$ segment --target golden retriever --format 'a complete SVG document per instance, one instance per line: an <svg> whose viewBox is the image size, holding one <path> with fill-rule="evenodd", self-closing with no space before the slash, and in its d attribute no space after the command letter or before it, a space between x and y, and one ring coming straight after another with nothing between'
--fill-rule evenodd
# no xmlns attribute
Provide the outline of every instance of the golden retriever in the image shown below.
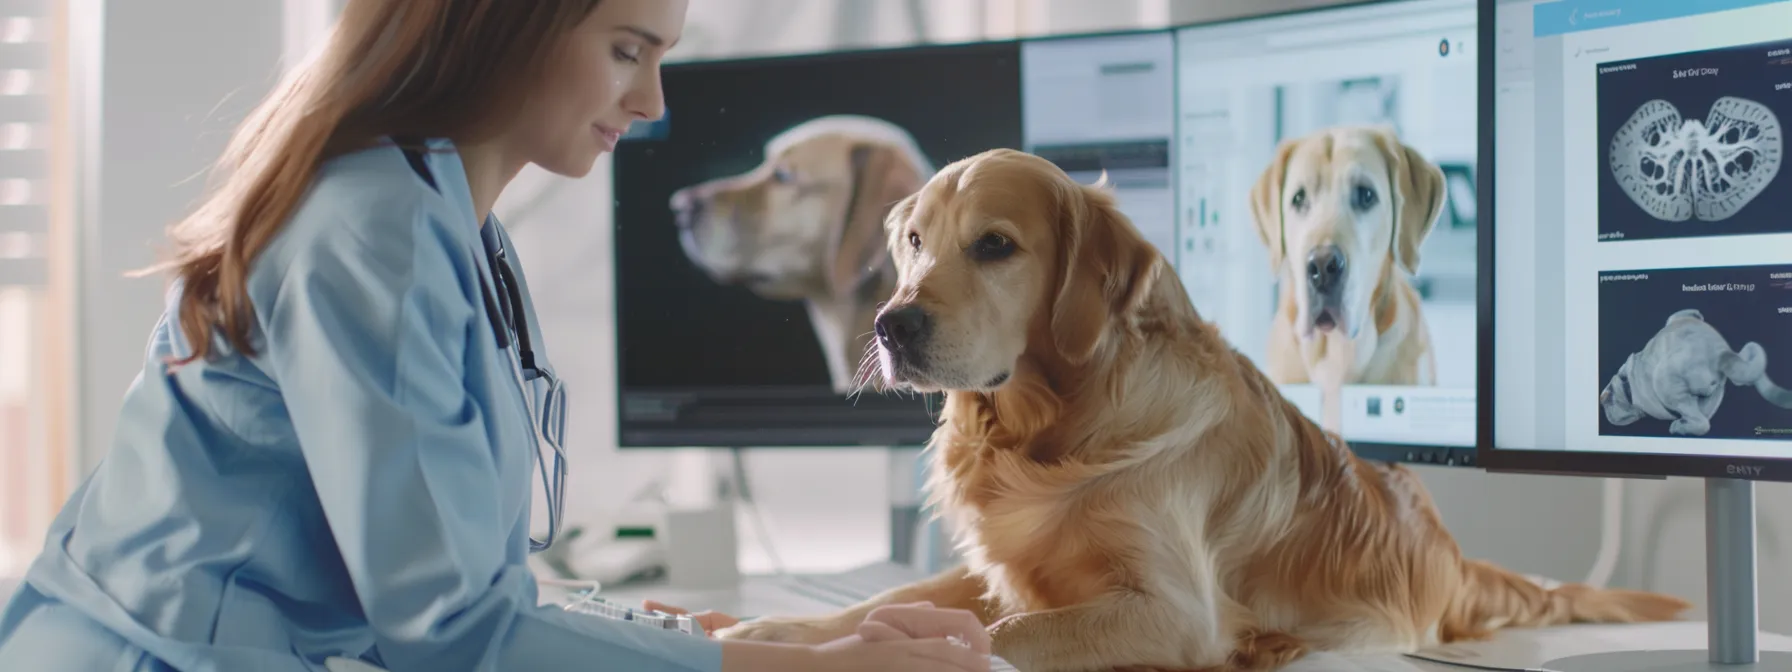
<svg viewBox="0 0 1792 672"><path fill-rule="evenodd" d="M818 642L846 635L877 604L920 602L975 611L991 629L995 654L1025 671L1132 669L1186 670L1275 667L1312 650L1408 652L1432 644L1484 636L1495 628L1585 621L1622 622L1668 619L1689 605L1669 596L1571 585L1547 591L1511 571L1462 557L1416 476L1398 466L1366 462L1279 395L1277 387L1200 317L1168 264L1119 211L1104 185L1081 186L1044 159L1011 150L993 150L950 165L892 211L887 226L900 283L878 321L877 357L887 384L948 393L941 424L930 442L933 502L954 527L967 564L828 616L765 618L722 629L722 638Z"/></svg>
<svg viewBox="0 0 1792 672"><path fill-rule="evenodd" d="M1444 207L1446 190L1444 172L1384 127L1342 126L1283 141L1250 192L1254 222L1280 282L1264 368L1276 384L1313 383L1319 387L1323 401L1322 425L1329 431L1341 431L1341 391L1346 384L1435 385L1435 361L1419 295L1409 279L1419 270L1420 251Z"/></svg>
<svg viewBox="0 0 1792 672"><path fill-rule="evenodd" d="M877 304L892 292L895 274L883 245L882 222L893 203L916 191L933 170L910 134L891 123L870 117L837 115L815 118L784 131L766 143L761 164L746 173L714 179L677 190L670 200L682 247L689 258L715 280L724 284L742 284L766 299L803 301L827 363L835 392L852 392L858 358L870 342Z"/></svg>

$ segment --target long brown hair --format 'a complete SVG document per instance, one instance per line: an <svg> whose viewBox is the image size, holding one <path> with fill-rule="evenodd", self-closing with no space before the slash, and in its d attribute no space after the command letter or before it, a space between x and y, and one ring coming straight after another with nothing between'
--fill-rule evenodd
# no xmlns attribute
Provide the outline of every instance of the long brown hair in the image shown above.
<svg viewBox="0 0 1792 672"><path fill-rule="evenodd" d="M214 188L192 213L171 227L172 258L144 273L172 270L183 287L178 309L178 323L193 350L180 364L212 355L215 334L220 332L236 351L252 356L249 333L255 317L246 289L251 263L282 228L305 194L323 161L371 145L384 136L445 137L466 143L492 137L511 119L568 33L596 7L601 0L348 0L325 45L310 60L294 69L239 127L213 170Z"/></svg>

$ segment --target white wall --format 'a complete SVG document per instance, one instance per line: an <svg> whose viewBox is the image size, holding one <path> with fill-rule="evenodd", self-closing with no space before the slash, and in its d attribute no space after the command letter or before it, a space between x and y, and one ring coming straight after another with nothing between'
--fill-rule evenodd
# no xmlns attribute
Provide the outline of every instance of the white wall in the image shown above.
<svg viewBox="0 0 1792 672"><path fill-rule="evenodd" d="M122 279L120 273L152 260L150 244L200 191L191 178L220 150L229 128L272 81L283 46L285 8L273 0L79 0L105 9L103 76L98 81L99 119L86 148L93 157L85 206L80 410L85 464L90 467L109 443L119 396L140 367L145 339L160 310L160 282ZM666 476L673 459L664 453L618 454L614 449L614 371L609 282L609 168L606 160L586 180L572 181L526 172L499 206L521 249L554 358L570 387L572 408L569 519L603 522L646 479ZM1490 558L1524 571L1578 580L1592 563L1597 545L1599 485L1594 479L1487 474L1469 469L1420 468L1448 524L1470 555ZM796 568L837 566L884 555L885 456L873 451L793 451L756 451L749 467L780 552ZM1088 0L926 0L935 11L934 39L955 41L1041 30L1081 32L1122 27L1133 21L1186 20L1322 4L1327 0ZM1700 483L1681 479L1667 482L1630 482L1624 556L1615 579L1622 585L1667 590L1703 603L1703 520ZM836 45L837 3L820 0L693 0L685 56L822 49ZM1771 569L1792 561L1792 487L1762 486L1761 567ZM1792 632L1792 581L1763 570L1763 624L1779 632ZM869 4L879 30L855 43L896 44L910 39L895 0L845 0ZM843 522L871 523L868 535L842 535ZM749 540L747 565L763 567L762 552Z"/></svg>
<svg viewBox="0 0 1792 672"><path fill-rule="evenodd" d="M141 368L148 337L161 312L164 283L158 278L127 279L124 274L154 262L165 227L184 213L201 192L204 177L197 177L221 151L232 128L273 84L282 48L283 10L279 3L266 0L80 0L74 19L98 28L98 42L75 46L97 66L76 75L85 79L81 141L84 158L80 275L79 440L83 464L90 469L110 446L121 396Z"/></svg>

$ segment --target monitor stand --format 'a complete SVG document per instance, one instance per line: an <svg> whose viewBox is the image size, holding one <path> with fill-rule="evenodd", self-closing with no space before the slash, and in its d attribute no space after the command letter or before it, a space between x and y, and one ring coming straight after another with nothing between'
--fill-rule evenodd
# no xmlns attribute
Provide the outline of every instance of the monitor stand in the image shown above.
<svg viewBox="0 0 1792 672"><path fill-rule="evenodd" d="M1758 610L1755 496L1753 481L1718 478L1705 479L1707 562L1708 642L1707 650L1610 652L1569 657L1547 663L1541 668L1554 672L1792 672L1792 653L1758 650Z"/></svg>
<svg viewBox="0 0 1792 672"><path fill-rule="evenodd" d="M919 571L930 573L937 571L935 556L938 552L937 525L925 505L925 484L927 476L927 465L923 457L924 447L912 446L892 446L887 448L889 484L890 545L889 562L914 568Z"/></svg>

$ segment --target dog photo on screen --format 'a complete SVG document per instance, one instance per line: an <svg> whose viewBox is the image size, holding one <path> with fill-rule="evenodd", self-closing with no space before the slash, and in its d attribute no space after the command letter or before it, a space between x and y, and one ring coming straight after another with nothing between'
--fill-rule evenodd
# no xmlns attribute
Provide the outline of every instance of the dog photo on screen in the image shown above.
<svg viewBox="0 0 1792 672"><path fill-rule="evenodd" d="M1445 166L1472 174L1473 157L1432 158L1420 142L1406 138L1405 129L1430 125L1407 112L1417 107L1403 100L1400 75L1390 73L1277 86L1275 98L1279 134L1250 191L1250 212L1277 288L1259 363L1277 384L1312 384L1319 388L1322 425L1337 432L1341 426L1343 386L1354 385L1473 387L1473 370L1456 363L1473 361L1473 339L1454 336L1472 332L1474 247L1456 242L1473 236L1473 221L1461 222L1450 202L1473 193L1462 193L1463 180L1450 181ZM1440 374L1439 359L1450 365Z"/></svg>
<svg viewBox="0 0 1792 672"><path fill-rule="evenodd" d="M855 115L831 115L805 120L767 141L760 164L745 172L713 178L677 190L670 199L680 243L685 255L718 284L744 286L762 299L802 302L826 362L833 391L844 394L857 387L858 365L869 344L877 307L894 289L895 272L886 249L883 222L891 204L916 191L933 173L932 165L907 130L879 118Z"/></svg>
<svg viewBox="0 0 1792 672"><path fill-rule="evenodd" d="M965 45L818 57L800 56L667 66L664 76L668 123L648 137L624 140L615 157L616 231L621 377L629 390L810 388L841 396L860 392L860 368L870 344L876 307L889 296L895 279L881 226L891 205L920 188L939 165L994 147L1020 147L1020 63L1012 45Z"/></svg>

